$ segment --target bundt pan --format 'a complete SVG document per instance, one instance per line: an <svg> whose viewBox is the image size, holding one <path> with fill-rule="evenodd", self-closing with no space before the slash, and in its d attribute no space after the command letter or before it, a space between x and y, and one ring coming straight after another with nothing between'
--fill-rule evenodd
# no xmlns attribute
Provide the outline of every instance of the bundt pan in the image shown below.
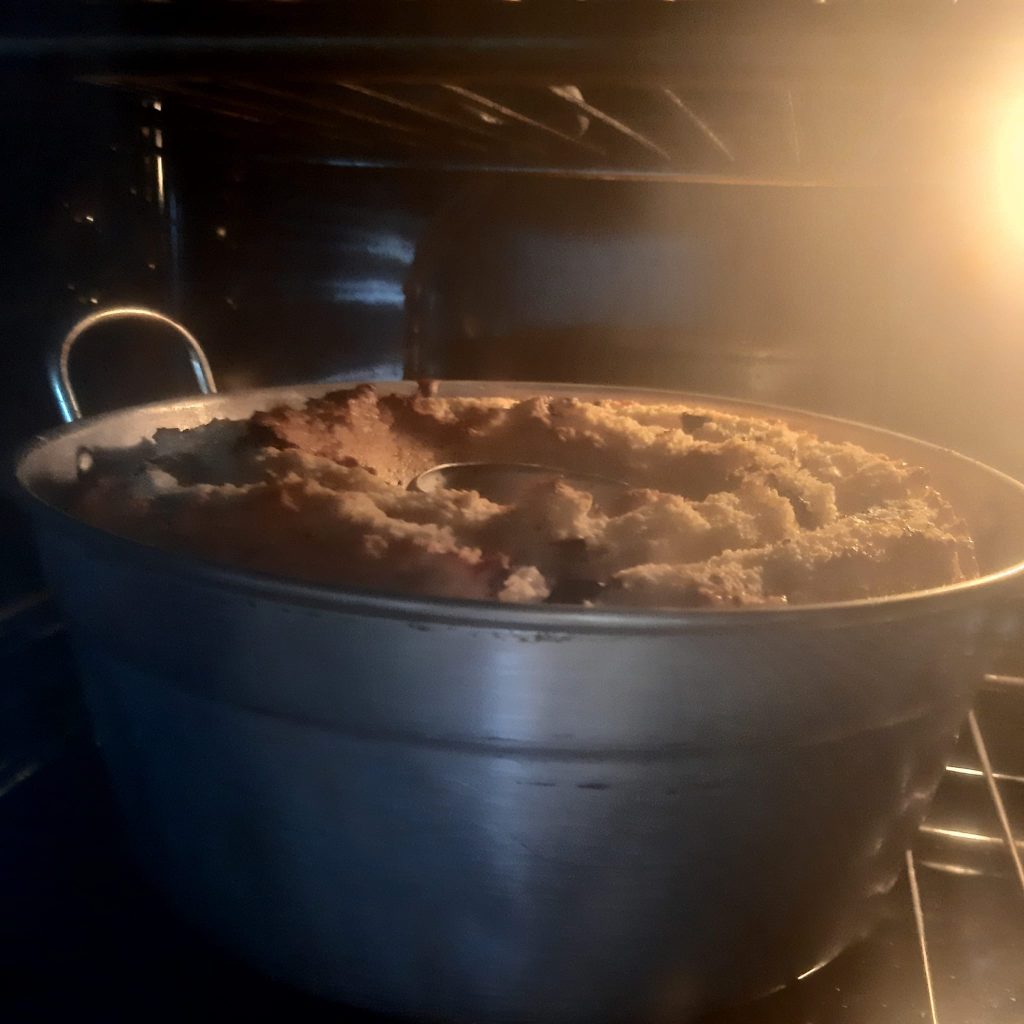
<svg viewBox="0 0 1024 1024"><path fill-rule="evenodd" d="M178 910L231 952L294 986L365 1008L426 1020L547 1023L675 1020L768 992L826 961L867 931L896 878L987 660L1006 597L1024 561L1024 486L960 455L883 431L814 415L701 397L715 408L770 417L921 465L971 526L984 572L980 578L928 592L815 606L672 612L508 605L398 596L301 583L213 565L107 534L65 514L55 496L76 476L81 449L133 444L160 427L187 427L327 391L316 385L191 398L88 418L36 438L20 460L18 475L33 514L45 567L71 629L99 742L141 864ZM553 395L686 401L688 395L547 384L443 382L441 395ZM411 391L405 382L376 385L382 391Z"/></svg>

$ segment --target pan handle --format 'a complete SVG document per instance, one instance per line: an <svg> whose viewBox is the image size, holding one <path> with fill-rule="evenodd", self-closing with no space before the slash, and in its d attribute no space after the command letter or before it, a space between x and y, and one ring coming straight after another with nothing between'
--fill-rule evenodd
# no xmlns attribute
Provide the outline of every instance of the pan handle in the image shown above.
<svg viewBox="0 0 1024 1024"><path fill-rule="evenodd" d="M69 368L69 357L75 342L85 333L98 323L126 319L143 319L159 322L175 330L187 345L189 357L200 392L204 394L216 393L217 389L209 362L199 341L180 323L157 311L142 307L116 307L95 312L78 322L63 339L51 362L48 376L60 414L65 422L69 423L81 418L82 414L71 383Z"/></svg>

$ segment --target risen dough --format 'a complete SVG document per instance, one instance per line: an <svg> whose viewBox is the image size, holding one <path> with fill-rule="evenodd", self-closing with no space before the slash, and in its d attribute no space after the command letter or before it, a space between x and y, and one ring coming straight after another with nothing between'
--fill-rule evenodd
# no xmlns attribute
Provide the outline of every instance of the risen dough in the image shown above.
<svg viewBox="0 0 1024 1024"><path fill-rule="evenodd" d="M546 601L607 605L715 607L842 600L939 586L977 575L972 542L961 520L928 483L924 471L853 445L828 442L776 420L749 418L686 405L537 397L528 400L382 396L363 385L310 400L301 410L283 407L257 413L245 421L220 420L189 431L163 430L135 449L96 453L95 468L70 499L74 512L97 525L150 543L277 575L408 593L524 603ZM513 505L498 504L473 491L416 492L405 489L411 477L437 463L486 460L538 464L625 481L632 487L610 505L561 480L542 481Z"/></svg>

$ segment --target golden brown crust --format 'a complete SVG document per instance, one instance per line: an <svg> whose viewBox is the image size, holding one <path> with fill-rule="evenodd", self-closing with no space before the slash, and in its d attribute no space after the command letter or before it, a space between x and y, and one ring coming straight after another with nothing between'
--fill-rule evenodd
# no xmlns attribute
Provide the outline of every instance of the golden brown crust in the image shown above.
<svg viewBox="0 0 1024 1024"><path fill-rule="evenodd" d="M394 591L519 602L553 601L680 607L725 607L843 600L939 586L978 575L970 536L953 510L929 485L922 470L849 444L827 442L782 423L684 405L537 397L529 399L439 399L434 387L422 384L412 396L379 396L371 386L337 390L303 405L257 412L244 423L217 421L189 432L160 431L148 445L102 458L103 467L73 499L74 510L87 520L144 541L275 574ZM617 501L602 505L584 488L561 481L541 482L512 505L497 504L474 492L444 490L428 495L405 490L412 476L439 462L488 460L531 463L618 479L630 486Z"/></svg>

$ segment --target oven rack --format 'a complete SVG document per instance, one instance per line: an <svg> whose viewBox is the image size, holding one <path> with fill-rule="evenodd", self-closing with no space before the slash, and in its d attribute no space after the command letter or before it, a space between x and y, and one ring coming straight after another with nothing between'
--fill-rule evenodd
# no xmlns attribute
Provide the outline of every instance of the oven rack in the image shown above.
<svg viewBox="0 0 1024 1024"><path fill-rule="evenodd" d="M896 5L857 0L629 0L515 0L449 0L444 4L398 0L344 2L147 3L137 0L43 3L0 15L0 66L17 64L137 91L184 111L195 127L286 160L311 160L345 167L434 169L628 180L791 185L860 185L940 179L989 144L975 132L1007 89L1019 88L1024 55L1024 22L1014 2L954 3L949 0L904 0Z"/></svg>
<svg viewBox="0 0 1024 1024"><path fill-rule="evenodd" d="M948 153L926 151L935 114L928 104L878 86L818 88L789 84L760 84L728 88L690 88L674 80L651 84L605 82L589 84L441 79L433 81L333 79L311 82L296 78L92 76L90 83L135 91L175 124L169 140L194 132L232 141L273 160L311 162L339 168L402 169L647 182L770 185L794 187L887 185L906 180L939 180ZM943 131L962 137L956 125Z"/></svg>

